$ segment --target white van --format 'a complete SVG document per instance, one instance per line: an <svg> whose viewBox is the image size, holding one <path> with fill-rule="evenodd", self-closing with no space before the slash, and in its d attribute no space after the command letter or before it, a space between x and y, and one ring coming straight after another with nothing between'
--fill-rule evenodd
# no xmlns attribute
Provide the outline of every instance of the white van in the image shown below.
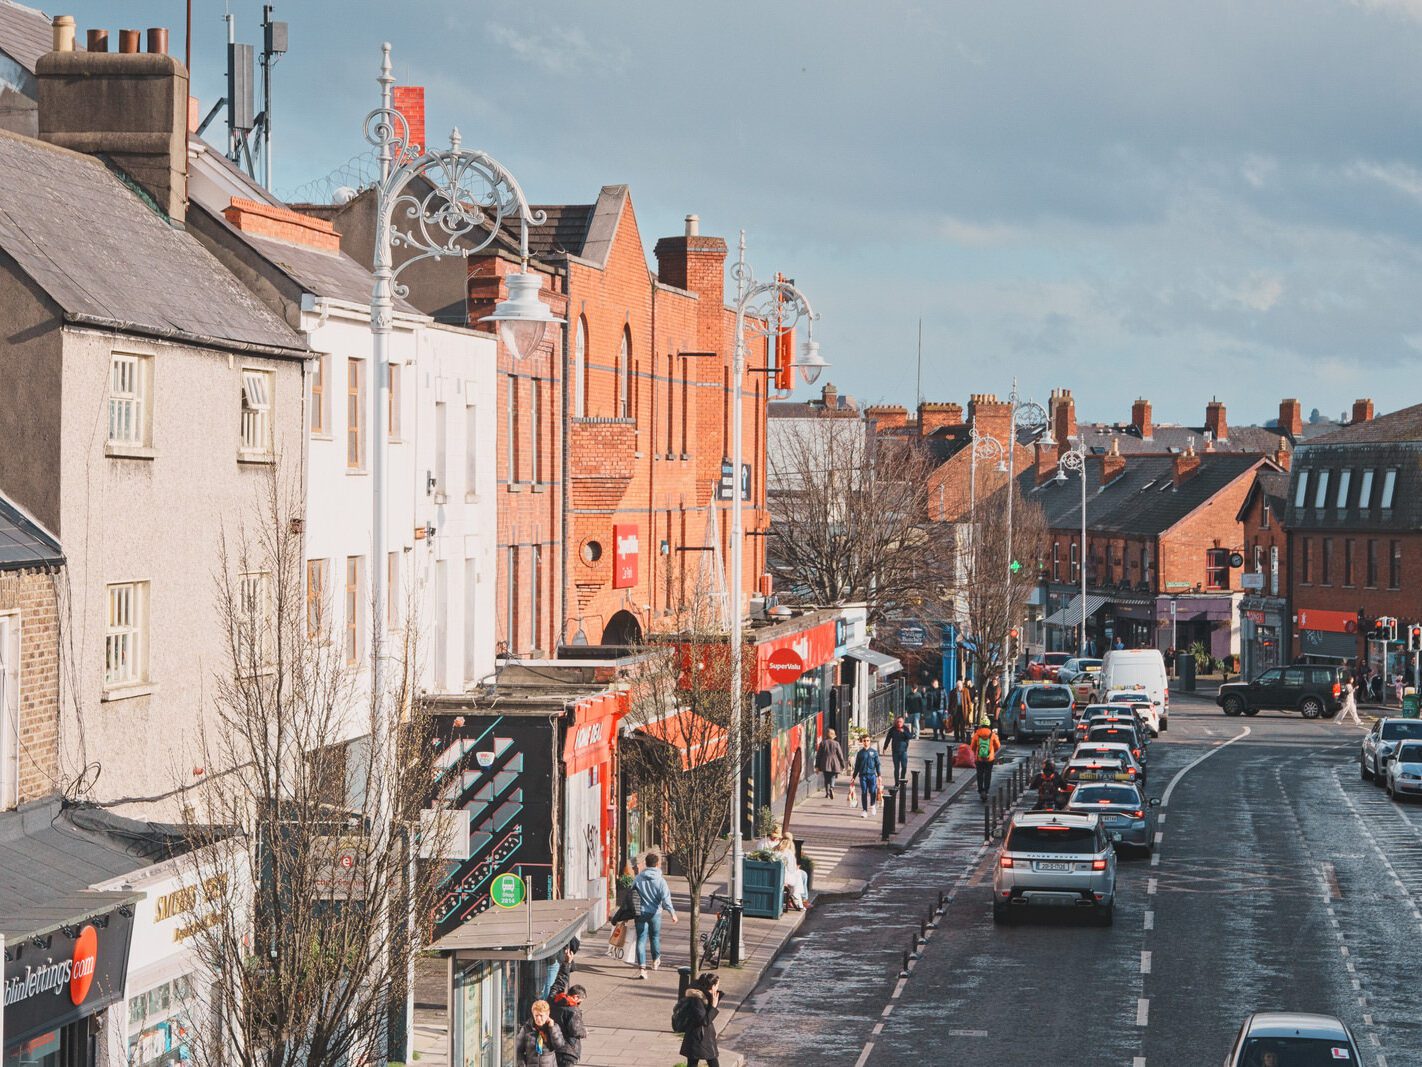
<svg viewBox="0 0 1422 1067"><path fill-rule="evenodd" d="M1169 690L1163 655L1158 649L1135 649L1131 650L1109 650L1104 656L1101 670L1095 677L1093 702L1101 702L1108 693L1123 690L1140 690L1150 697L1151 707L1146 717L1154 733L1165 732L1168 728Z"/></svg>

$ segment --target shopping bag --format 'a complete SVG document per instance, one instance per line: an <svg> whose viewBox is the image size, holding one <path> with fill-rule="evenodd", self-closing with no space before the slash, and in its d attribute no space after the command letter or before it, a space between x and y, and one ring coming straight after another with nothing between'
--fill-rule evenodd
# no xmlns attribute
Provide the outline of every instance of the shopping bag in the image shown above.
<svg viewBox="0 0 1422 1067"><path fill-rule="evenodd" d="M627 934L627 924L626 922L615 925L609 937L609 944L614 947L620 947L624 944Z"/></svg>

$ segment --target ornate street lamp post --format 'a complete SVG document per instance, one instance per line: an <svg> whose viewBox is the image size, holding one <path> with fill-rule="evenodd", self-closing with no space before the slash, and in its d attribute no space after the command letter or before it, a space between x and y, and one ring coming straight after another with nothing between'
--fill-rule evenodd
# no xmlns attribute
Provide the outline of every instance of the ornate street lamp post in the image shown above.
<svg viewBox="0 0 1422 1067"><path fill-rule="evenodd" d="M1071 470L1079 475L1081 486L1081 527L1078 563L1080 582L1080 604L1081 618L1078 639L1078 656L1085 656L1085 632L1087 616L1087 588L1085 564L1086 560L1086 534L1087 528L1086 505L1086 456L1084 438L1081 438L1076 447L1061 453L1059 457L1059 465L1055 480L1059 483L1067 482L1066 470Z"/></svg>
<svg viewBox="0 0 1422 1067"><path fill-rule="evenodd" d="M400 272L417 261L450 257L465 259L486 249L500 233L506 220L518 220L521 270L507 277L509 295L483 320L495 323L501 338L517 360L535 353L549 325L561 322L538 298L541 277L528 271L528 227L547 221L543 212L534 212L516 179L487 153L462 148L458 129L452 131L449 149L432 151L411 142L408 121L392 104L391 45L382 44L381 106L365 116L364 137L377 149L381 175L376 187L376 225L373 260L374 283L370 311L373 383L372 451L371 699L381 701L385 674L382 640L386 615L388 435L384 419L389 407L389 349L394 297L408 295L408 288L396 282ZM396 813L393 809L393 781L365 799L376 834L389 834ZM376 752L389 752L394 718L378 708L373 727ZM409 1063L413 1035L411 970L407 968L405 1061ZM397 268L393 261L397 246L412 253Z"/></svg>
<svg viewBox="0 0 1422 1067"><path fill-rule="evenodd" d="M805 382L813 385L826 365L813 338L813 322L818 318L804 294L792 282L779 278L765 283L757 282L745 257L745 233L741 230L738 257L730 272L737 285L733 368L732 458L733 484L730 537L731 554L730 611L731 689L730 754L732 868L730 942L730 962L734 967L742 963L743 847L741 831L743 754L742 750L743 678L743 506L742 483L743 455L743 380L747 370L746 332L769 339L805 320L808 336L796 366Z"/></svg>
<svg viewBox="0 0 1422 1067"><path fill-rule="evenodd" d="M1017 384L1014 378L1009 398L1010 411L1009 428L1009 440L1006 444L1008 470L1007 493L1007 564L1003 643L1002 694L1005 698L1010 688L1012 656L1011 641L1011 593L1016 561L1013 556L1013 506L1015 494L1015 448L1020 430L1031 435L1046 434L1040 438L1041 444L1049 446L1053 443L1049 431L1049 418L1046 409L1034 400L1020 400L1017 391Z"/></svg>

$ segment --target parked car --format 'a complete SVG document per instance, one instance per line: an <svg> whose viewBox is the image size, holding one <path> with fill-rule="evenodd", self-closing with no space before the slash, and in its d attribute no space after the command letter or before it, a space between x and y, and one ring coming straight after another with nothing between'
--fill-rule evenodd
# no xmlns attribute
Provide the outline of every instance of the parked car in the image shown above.
<svg viewBox="0 0 1422 1067"><path fill-rule="evenodd" d="M1251 681L1221 684L1216 702L1227 716L1255 715L1261 710L1298 710L1304 718L1333 717L1342 707L1341 691L1342 671L1338 667L1307 664L1268 669Z"/></svg>
<svg viewBox="0 0 1422 1067"><path fill-rule="evenodd" d="M1113 922L1117 863L1115 850L1098 815L1057 812L1021 813L1013 822L998 854L993 883L993 919L999 923L1010 922L1015 910L1037 906L1061 906L1091 908L1100 924L1109 925Z"/></svg>
<svg viewBox="0 0 1422 1067"><path fill-rule="evenodd" d="M1067 807L1067 811L1099 814L1109 836L1119 849L1128 847L1140 849L1147 855L1153 853L1156 825L1156 809L1160 802L1158 798L1146 800L1140 786L1128 783L1084 782L1074 789Z"/></svg>
<svg viewBox="0 0 1422 1067"><path fill-rule="evenodd" d="M1136 689L1143 691L1149 698L1159 723L1159 732L1168 730L1169 695L1168 682L1163 656L1158 649L1137 649L1133 650L1112 650L1106 653L1094 693L1093 702L1100 702L1105 694L1119 690Z"/></svg>
<svg viewBox="0 0 1422 1067"><path fill-rule="evenodd" d="M1361 1066L1362 1062L1356 1041L1346 1024L1334 1016L1285 1012L1255 1012L1244 1021L1223 1067L1262 1067L1269 1052L1281 1067L1311 1067L1338 1064Z"/></svg>
<svg viewBox="0 0 1422 1067"><path fill-rule="evenodd" d="M1365 780L1372 780L1381 786L1385 784L1389 760L1399 743L1408 739L1422 740L1422 720L1387 717L1375 721L1368 733L1364 735L1360 748L1360 763L1361 777Z"/></svg>
<svg viewBox="0 0 1422 1067"><path fill-rule="evenodd" d="M1029 680L1039 680L1056 681L1061 667L1072 658L1071 653L1059 652L1047 652L1036 655L1028 664L1025 677Z"/></svg>
<svg viewBox="0 0 1422 1067"><path fill-rule="evenodd" d="M1139 719L1145 724L1152 736L1158 736L1164 727L1164 721L1161 716L1161 708L1154 704L1145 689L1143 687L1121 690L1113 690L1105 693L1104 704L1128 704L1135 710Z"/></svg>
<svg viewBox="0 0 1422 1067"><path fill-rule="evenodd" d="M1093 675L1099 672L1102 663L1100 659L1080 657L1074 657L1064 662L1059 669L1057 680L1064 684L1070 684L1087 675Z"/></svg>
<svg viewBox="0 0 1422 1067"><path fill-rule="evenodd" d="M1141 722L1140 717L1129 704L1092 704L1083 709L1075 724L1075 740L1079 742L1084 740L1089 730L1094 726L1103 722L1123 722L1137 724Z"/></svg>
<svg viewBox="0 0 1422 1067"><path fill-rule="evenodd" d="M1387 794L1394 800L1400 800L1413 796L1422 795L1422 741L1409 741L1400 744L1387 764L1385 786Z"/></svg>
<svg viewBox="0 0 1422 1067"><path fill-rule="evenodd" d="M1010 735L1019 740L1050 735L1054 728L1064 736L1070 731L1073 705L1071 690L1066 685L1048 684L1019 685L1012 689L1000 715L999 728L1003 735Z"/></svg>

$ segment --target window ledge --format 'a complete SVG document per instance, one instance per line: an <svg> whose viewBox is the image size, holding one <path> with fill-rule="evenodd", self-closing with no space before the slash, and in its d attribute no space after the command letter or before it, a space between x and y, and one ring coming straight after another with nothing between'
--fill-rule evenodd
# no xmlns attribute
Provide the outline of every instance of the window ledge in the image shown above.
<svg viewBox="0 0 1422 1067"><path fill-rule="evenodd" d="M547 489L546 484L536 483L530 486L530 492L538 494L545 493Z"/></svg>
<svg viewBox="0 0 1422 1067"><path fill-rule="evenodd" d="M347 476L354 477L363 477L368 476L368 471L363 468L354 468L348 467L345 472Z"/></svg>
<svg viewBox="0 0 1422 1067"><path fill-rule="evenodd" d="M506 491L510 493L518 493L522 492L524 487L522 483L514 482L509 482L506 487Z"/></svg>
<svg viewBox="0 0 1422 1067"><path fill-rule="evenodd" d="M309 434L310 439L320 441L334 441L334 435L330 433L311 431Z"/></svg>
<svg viewBox="0 0 1422 1067"><path fill-rule="evenodd" d="M275 464L275 456L269 452L239 451L237 458L238 464L269 465Z"/></svg>
<svg viewBox="0 0 1422 1067"><path fill-rule="evenodd" d="M157 691L157 686L153 683L144 681L113 686L106 686L101 693L101 702L113 702L151 695Z"/></svg>
<svg viewBox="0 0 1422 1067"><path fill-rule="evenodd" d="M133 444L108 442L105 446L104 453L106 457L145 460L152 460L156 458L156 451L153 447Z"/></svg>

